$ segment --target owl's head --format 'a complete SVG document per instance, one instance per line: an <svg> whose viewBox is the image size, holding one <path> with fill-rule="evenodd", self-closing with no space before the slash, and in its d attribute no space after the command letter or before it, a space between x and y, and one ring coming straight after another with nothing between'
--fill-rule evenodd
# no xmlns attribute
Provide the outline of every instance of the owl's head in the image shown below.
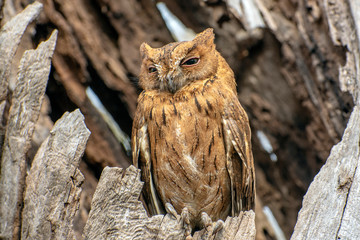
<svg viewBox="0 0 360 240"><path fill-rule="evenodd" d="M167 91L173 93L179 90L188 83L199 80L204 80L212 76L217 72L218 62L218 53L215 48L213 29L209 28L197 35L192 41L178 42L171 43L159 48L151 48L148 44L144 43L141 45L140 50L142 58L142 64L139 79L140 86L145 90L156 89L162 91Z"/></svg>

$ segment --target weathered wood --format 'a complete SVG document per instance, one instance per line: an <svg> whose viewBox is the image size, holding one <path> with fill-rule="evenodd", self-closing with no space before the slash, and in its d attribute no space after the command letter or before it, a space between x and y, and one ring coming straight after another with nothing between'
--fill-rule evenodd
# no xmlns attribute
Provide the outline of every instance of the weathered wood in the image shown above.
<svg viewBox="0 0 360 240"><path fill-rule="evenodd" d="M341 141L331 149L331 153L326 163L322 168L311 184L304 198L302 208L299 213L297 222L291 239L360 239L360 219L359 215L360 209L360 174L359 170L360 160L360 107L359 96L360 92L359 51L359 37L359 33L354 34L355 29L359 30L360 25L358 21L353 21L352 17L356 20L359 16L354 1L350 1L348 6L346 2L329 0L324 2L329 23L331 36L335 44L347 47L348 51L346 55L346 64L340 68L340 73L339 80L343 91L350 91L356 104L353 110Z"/></svg>
<svg viewBox="0 0 360 240"><path fill-rule="evenodd" d="M359 219L360 206L359 202L360 196L360 178L359 174L360 154L360 148L359 144L360 138L360 106L355 106L342 140L340 143L334 146L326 163L309 187L308 191L304 198L302 208L299 213L298 219L291 239L295 240L302 239L360 239L360 217Z"/></svg>
<svg viewBox="0 0 360 240"><path fill-rule="evenodd" d="M9 113L9 118L6 131L1 161L0 198L0 238L9 239L20 230L17 228L19 224L20 208L22 204L24 182L25 180L25 163L26 153L30 146L30 142L36 121L37 121L43 96L45 92L50 69L51 57L55 47L57 35L57 31L55 30L48 41L41 43L36 50L29 50L24 53L20 63L18 75L18 81L12 97Z"/></svg>
<svg viewBox="0 0 360 240"><path fill-rule="evenodd" d="M253 131L253 141L257 178L257 218L262 212L262 206L269 206L287 238L291 235L301 203L301 198L314 176L327 159L331 147L340 139L353 106L351 95L339 91L339 84L344 91L355 92L353 82L357 80L356 71L360 62L354 57L359 44L341 43L340 39L355 39L359 32L349 23L358 21L357 0L340 1L328 0L295 1L291 0L209 0L169 1L163 0L171 11L196 33L209 26L215 29L217 46L236 73L240 100L248 113ZM173 41L156 7L156 1L146 0L119 1L115 0L76 1L44 0L44 14L36 28L35 41L47 37L49 29L58 28L61 32L57 49L48 92L52 109L51 117L55 119L67 110L79 107L86 116L86 123L93 133L86 152L85 164L90 170L87 175L96 178L104 165L124 166L128 159L118 143L86 96L85 90L88 85L94 90L125 132L130 132L131 112L135 104L136 94L130 80L137 75L139 64L138 47L143 40L156 47ZM254 3L266 25L264 29L253 29L250 23L254 18L248 17L246 6ZM256 136L257 131L262 131L270 140L278 161L272 161L267 153L262 149ZM257 239L276 238L267 224L257 224ZM32 0L7 0L18 11ZM85 221L89 209L91 193L84 198L86 203L81 215ZM336 34L332 41L328 31L333 32L334 25ZM243 11L239 18L233 9ZM348 10L342 13L343 6ZM346 77L338 78L339 74Z"/></svg>
<svg viewBox="0 0 360 240"><path fill-rule="evenodd" d="M128 169L124 170L120 168L115 168L106 167L103 171L92 200L91 209L88 220L84 229L84 233L85 239L141 239L138 237L144 237L144 239L154 239L158 228L161 222L154 220L149 220L146 212L141 203L138 199L140 194L143 183L139 182L140 171L131 165ZM148 223L149 225L147 231L142 227ZM162 219L158 215L156 219Z"/></svg>
<svg viewBox="0 0 360 240"><path fill-rule="evenodd" d="M0 149L2 149L4 139L6 123L5 117L7 114L6 110L8 110L7 105L8 104L6 100L8 91L8 85L10 80L11 64L13 61L14 56L24 32L30 22L32 21L39 15L42 8L42 4L36 2L30 5L20 13L5 24L0 30ZM2 10L6 10L6 6L3 1L0 1L0 17L4 16Z"/></svg>
<svg viewBox="0 0 360 240"><path fill-rule="evenodd" d="M210 231L203 229L194 233L193 240L201 240L206 239L211 240L215 239L222 240L232 240L237 239L241 240L246 239L255 239L256 230L255 225L255 215L254 211L250 210L251 211L241 212L238 217L228 217L225 222L224 229L219 231L216 233L213 232L214 229L210 229Z"/></svg>
<svg viewBox="0 0 360 240"><path fill-rule="evenodd" d="M72 223L76 212L79 206L81 188L84 178L78 168L82 156L85 149L90 132L86 127L84 122L84 118L80 111L77 110L71 113L65 113L61 119L56 122L47 139L43 142L34 159L28 176L26 179L26 187L24 203L24 208L22 214L21 239L73 239Z"/></svg>
<svg viewBox="0 0 360 240"><path fill-rule="evenodd" d="M106 167L103 171L96 191L93 197L92 205L88 220L84 230L84 235L85 239L179 239L185 239L185 230L180 221L171 215L157 215L149 218L141 202L138 200L140 195L143 184L140 180L140 171L133 166L131 166L126 169ZM239 217L231 218L227 218L223 229L215 233L203 230L194 234L194 240L199 239L255 239L255 215L253 211L247 212L242 212Z"/></svg>
<svg viewBox="0 0 360 240"><path fill-rule="evenodd" d="M7 94L8 88L10 69L13 57L17 49L24 32L30 22L31 22L39 15L42 8L42 4L38 2L35 2L26 8L19 14L14 17L8 22L4 26L0 31L0 101L2 101L6 98Z"/></svg>
<svg viewBox="0 0 360 240"><path fill-rule="evenodd" d="M324 4L325 6L327 17L329 25L330 35L332 37L332 41L337 45L346 47L348 50L346 53L346 62L344 66L340 66L339 77L340 86L342 91L347 91L351 93L356 104L359 104L359 90L360 88L358 67L360 63L360 55L359 51L360 45L360 22L359 24L360 15L359 11L356 11L356 1L349 1L350 6L345 1L326 0Z"/></svg>

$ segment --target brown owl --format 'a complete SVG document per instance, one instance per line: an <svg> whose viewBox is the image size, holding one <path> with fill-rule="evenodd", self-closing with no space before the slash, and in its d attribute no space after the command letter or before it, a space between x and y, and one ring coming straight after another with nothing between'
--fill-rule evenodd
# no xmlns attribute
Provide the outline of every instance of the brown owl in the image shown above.
<svg viewBox="0 0 360 240"><path fill-rule="evenodd" d="M224 219L228 216L236 216L241 210L248 210L254 207L255 187L254 165L251 147L251 134L247 115L238 101L234 76L233 72L220 54L215 48L213 29L208 29L197 35L192 41L170 43L160 48L152 48L144 42L141 46L142 63L139 83L143 90L138 99L138 106L133 125L132 134L133 164L141 169L144 183L144 196L151 214L163 214L165 204L170 203L178 213L187 208L191 227L200 227L202 212L206 213L213 220Z"/></svg>

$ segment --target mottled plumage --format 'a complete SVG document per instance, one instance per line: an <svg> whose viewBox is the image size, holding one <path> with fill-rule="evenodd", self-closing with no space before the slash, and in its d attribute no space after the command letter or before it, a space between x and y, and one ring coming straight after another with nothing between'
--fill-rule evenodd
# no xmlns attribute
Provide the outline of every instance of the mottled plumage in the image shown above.
<svg viewBox="0 0 360 240"><path fill-rule="evenodd" d="M144 90L139 96L137 110L133 124L132 139L133 159L134 165L142 169L142 179L144 183L144 195L151 214L159 214L164 212L164 204L170 202L179 214L185 206L189 209L191 227L200 226L201 212L206 212L212 220L223 219L230 215L237 215L239 211L253 208L255 195L255 184L254 167L250 141L251 135L248 119L244 110L238 101L234 74L224 59L215 49L213 29L208 29L197 35L193 41L171 43L161 48L151 48L145 43L140 47L143 61L141 68L140 85Z"/></svg>

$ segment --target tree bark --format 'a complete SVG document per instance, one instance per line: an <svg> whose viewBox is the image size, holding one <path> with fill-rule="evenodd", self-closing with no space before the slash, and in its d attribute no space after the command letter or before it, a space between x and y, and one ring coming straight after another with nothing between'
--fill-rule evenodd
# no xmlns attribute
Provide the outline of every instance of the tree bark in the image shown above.
<svg viewBox="0 0 360 240"><path fill-rule="evenodd" d="M303 200L302 208L299 213L297 222L291 239L356 239L360 238L360 219L357 214L360 210L359 200L360 198L360 178L358 168L360 161L360 148L359 144L360 140L360 114L359 110L360 76L358 68L360 60L359 51L359 34L357 31L357 37L352 36L354 29L359 30L360 25L358 20L360 16L357 11L358 7L356 1L349 1L349 6L343 2L329 0L325 1L326 11L329 20L331 36L336 45L347 46L346 63L340 70L339 82L343 90L349 91L353 97L355 105L341 141L331 149L331 153L325 164L320 171L311 184ZM348 16L353 16L353 22Z"/></svg>
<svg viewBox="0 0 360 240"><path fill-rule="evenodd" d="M319 173L311 184L308 191L303 200L302 208L299 213L298 219L291 239L359 239L360 235L360 218L357 216L360 209L359 201L360 197L360 178L358 168L360 161L360 151L359 147L360 135L360 129L359 125L360 119L359 105L356 105L352 113L347 127L344 134L342 141L332 148L331 154Z"/></svg>
<svg viewBox="0 0 360 240"><path fill-rule="evenodd" d="M41 4L38 3L34 5L31 5L27 8L22 13L17 15L2 28L0 34L0 42L2 43L0 46L0 80L1 78L0 87L0 101L2 102L6 97L8 92L8 88L10 72L10 67L12 62L8 60L12 60L17 49L24 32L29 23L30 23L39 15L42 8ZM2 3L1 6L2 9Z"/></svg>
<svg viewBox="0 0 360 240"><path fill-rule="evenodd" d="M326 0L293 1L257 0L210 0L172 1L164 0L167 7L189 28L198 33L210 26L215 30L217 48L230 64L236 75L240 100L249 115L252 132L253 149L256 166L257 196L256 211L257 239L281 239L281 231L288 239L292 234L302 199L310 183L326 161L332 146L340 140L354 105L358 100L356 89L358 78L359 26L353 24L359 20L358 7L355 0L342 1ZM140 91L135 80L140 68L139 45L145 41L155 48L175 40L156 6L157 1L145 0L136 1L96 0L90 2L82 0L44 0L44 12L33 29L31 37L23 40L35 45L47 38L55 28L59 30L58 42L54 55L47 92L51 108L50 116L54 122L65 112L79 108L84 115L86 124L92 133L79 168L89 181L84 183L84 198L80 200L80 209L75 226L78 236L82 233L90 208L92 195L101 172L105 166L126 168L131 162L126 145L131 132L131 124L136 104L136 98ZM32 1L26 0L7 0L2 8L6 16L13 11L8 9L11 4L18 12ZM89 95L90 89L95 93L112 117L102 113ZM0 107L6 113L10 107L3 103ZM9 114L4 114L2 121L5 126ZM33 144L35 153L39 144ZM277 222L280 227L275 231Z"/></svg>
<svg viewBox="0 0 360 240"><path fill-rule="evenodd" d="M71 113L65 113L63 117L55 123L50 135L42 144L33 160L29 174L26 180L26 188L24 200L24 208L22 212L21 239L75 239L73 231L73 222L76 212L79 207L79 203L81 188L84 178L78 167L88 139L90 134L84 123L84 116L77 110Z"/></svg>
<svg viewBox="0 0 360 240"><path fill-rule="evenodd" d="M79 110L66 114L57 122L31 162L27 160L27 153L30 148L34 131L41 131L45 129L35 125L38 123L45 123L44 116L40 113L50 70L51 58L55 48L58 31L54 30L48 40L42 43L34 50L27 50L23 55L19 64L16 82L12 82L10 71L12 67L9 63L16 63L14 54L28 24L39 15L42 4L35 2L29 6L21 13L11 19L0 31L0 62L5 63L0 66L0 81L3 87L1 90L3 94L1 105L1 120L4 136L1 146L0 199L0 239L75 239L73 221L78 209L82 183L84 179L78 168L82 156L90 133L84 123L84 118ZM30 171L26 174L26 168L31 165ZM43 120L38 122L39 115ZM43 135L37 132L37 137Z"/></svg>
<svg viewBox="0 0 360 240"><path fill-rule="evenodd" d="M91 239L175 239L185 239L185 229L181 221L179 221L180 216L174 216L170 214L148 217L148 216L139 198L143 184L140 180L140 170L131 166L125 170L118 168L112 168L106 167L101 175L98 186L94 195L88 220L84 230L84 239ZM241 212L239 216L234 218L228 217L224 224L224 228L216 232L211 228L194 233L193 240L208 239L255 239L255 215L253 211L247 212Z"/></svg>
<svg viewBox="0 0 360 240"><path fill-rule="evenodd" d="M18 228L20 225L20 206L22 205L24 184L26 171L26 152L29 151L31 138L39 115L42 99L45 93L50 67L51 57L55 47L57 32L56 30L49 40L39 45L38 49L26 51L21 60L19 68L16 86L14 90L8 115L8 120L5 132L4 143L2 147L1 163L0 194L0 226L0 236L4 238L9 238L18 234ZM2 39L9 41L13 39L19 39L22 33L30 20L34 19L34 16L38 15L41 8L40 4L36 3L23 12L24 13L13 19L23 28L12 31L5 26L1 36L8 35ZM9 68L5 64L2 78L3 86L7 89L8 74ZM17 46L12 46L12 51L8 54L1 56L7 58L1 61L10 63ZM15 23L10 21L11 26ZM7 90L2 92L6 94ZM9 34L7 30L11 31Z"/></svg>

